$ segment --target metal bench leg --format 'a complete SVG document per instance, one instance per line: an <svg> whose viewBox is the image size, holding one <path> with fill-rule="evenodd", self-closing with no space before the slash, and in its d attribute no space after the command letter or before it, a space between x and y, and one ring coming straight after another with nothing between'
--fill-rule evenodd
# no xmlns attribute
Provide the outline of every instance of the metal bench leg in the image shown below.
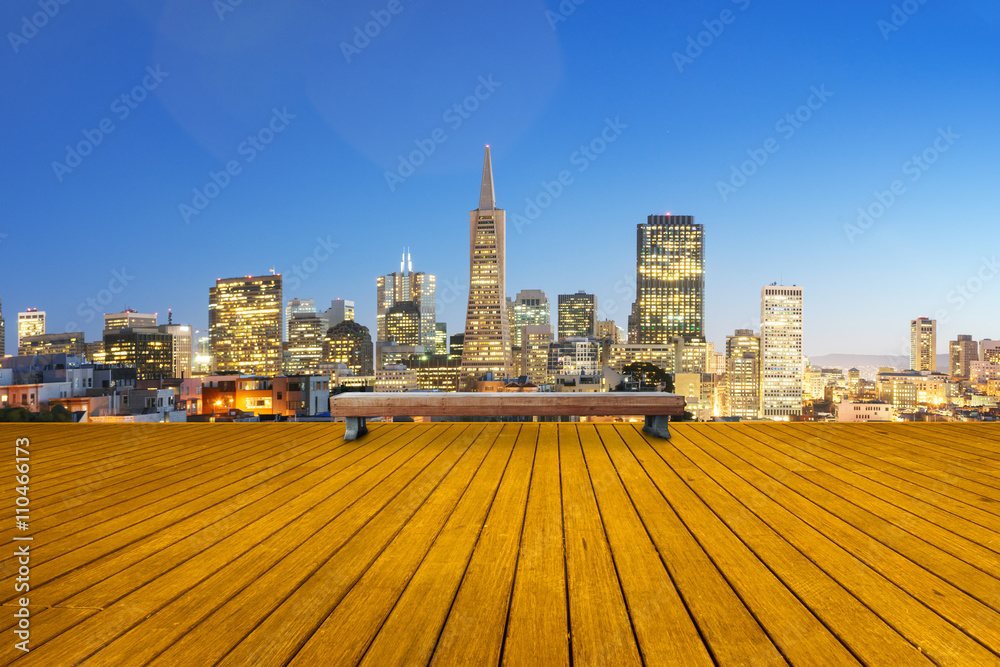
<svg viewBox="0 0 1000 667"><path fill-rule="evenodd" d="M669 415L657 415L651 416L647 415L645 418L645 424L642 430L651 435L663 439L670 439L671 437L669 430Z"/></svg>
<svg viewBox="0 0 1000 667"><path fill-rule="evenodd" d="M346 441L353 441L368 433L368 430L366 424L366 418L362 417L346 417L346 427L344 439Z"/></svg>

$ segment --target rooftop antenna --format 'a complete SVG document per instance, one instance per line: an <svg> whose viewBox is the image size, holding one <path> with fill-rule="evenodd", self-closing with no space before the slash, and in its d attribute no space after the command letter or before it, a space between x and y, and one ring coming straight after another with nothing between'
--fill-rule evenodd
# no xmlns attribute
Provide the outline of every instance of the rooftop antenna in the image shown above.
<svg viewBox="0 0 1000 667"><path fill-rule="evenodd" d="M409 248L407 248L407 257L408 269L408 273L412 273L412 261Z"/></svg>

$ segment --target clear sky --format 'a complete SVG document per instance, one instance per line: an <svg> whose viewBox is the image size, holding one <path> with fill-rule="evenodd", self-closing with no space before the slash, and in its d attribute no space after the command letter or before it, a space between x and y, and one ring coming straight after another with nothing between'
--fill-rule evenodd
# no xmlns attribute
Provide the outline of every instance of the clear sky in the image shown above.
<svg viewBox="0 0 1000 667"><path fill-rule="evenodd" d="M606 0L358 1L123 0L94 7L80 0L7 0L0 10L3 159L0 163L0 297L13 353L17 311L33 306L48 312L49 332L83 329L90 341L100 339L101 314L129 307L206 329L208 289L219 278L278 271L285 276L285 298L354 299L359 321L374 329L376 276L398 269L402 247L410 247L415 268L438 276L438 315L452 333L463 330L468 278L468 212L477 206L484 144L492 147L498 206L507 210L507 292L540 287L551 297L580 290L597 293L601 315L624 326L634 293L635 226L651 214L690 214L706 227L707 337L718 345L736 328L758 327L760 288L774 281L805 286L805 353L903 353L910 318L938 317L940 351L958 332L1000 339L997 211L1000 206L1000 8L994 0L859 1L819 3L728 0L682 3L610 2Z"/></svg>

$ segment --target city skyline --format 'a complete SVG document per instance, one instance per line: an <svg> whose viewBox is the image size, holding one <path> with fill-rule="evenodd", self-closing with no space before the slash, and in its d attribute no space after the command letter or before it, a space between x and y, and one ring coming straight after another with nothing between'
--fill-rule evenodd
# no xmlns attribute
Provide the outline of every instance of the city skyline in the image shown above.
<svg viewBox="0 0 1000 667"><path fill-rule="evenodd" d="M461 331L467 292L462 220L481 147L489 142L505 178L501 207L508 209L508 295L539 288L551 295L587 290L621 327L636 294L630 229L652 214L693 214L707 229L705 338L719 346L735 328L758 328L757 289L772 282L807 286L811 307L803 344L809 356L833 353L908 354L907 322L920 315L938 320L940 342L962 334L993 337L997 260L986 252L998 234L988 214L998 206L990 166L1000 144L992 124L1000 107L996 84L998 7L976 0L949 5L924 4L897 26L891 4L853 2L824 7L772 6L744 0L676 8L586 3L565 16L557 3L516 0L501 7L408 7L364 47L342 48L382 5L257 7L244 4L221 17L209 6L189 13L168 2L127 2L113 8L69 5L28 39L19 35L26 9L16 3L0 9L0 21L14 36L0 80L20 104L4 107L11 156L0 177L7 186L7 222L0 225L0 252L8 272L0 285L10 353L16 313L32 306L49 312L51 332L84 331L88 340L98 339L101 313L133 308L166 313L205 332L204 289L220 277L277 272L286 276L286 297L355 300L358 321L376 329L369 283L406 245L438 279L438 319ZM956 238L978 239L974 247L948 253L923 240L944 234L943 219ZM497 49L477 49L474 26L489 24L496 31ZM886 258L926 263L931 272L892 271ZM847 316L869 323L870 328L837 326ZM103 45L83 39L97 30L109 37ZM155 231L156 244L142 247L143 230ZM42 228L54 243L37 245Z"/></svg>

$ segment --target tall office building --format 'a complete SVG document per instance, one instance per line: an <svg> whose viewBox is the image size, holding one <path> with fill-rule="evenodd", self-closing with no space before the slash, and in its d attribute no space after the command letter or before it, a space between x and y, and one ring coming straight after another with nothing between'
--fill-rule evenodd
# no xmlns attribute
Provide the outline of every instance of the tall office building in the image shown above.
<svg viewBox="0 0 1000 667"><path fill-rule="evenodd" d="M27 336L21 338L21 344L18 350L18 356L29 356L49 354L64 354L83 357L86 353L86 344L83 332L67 332L55 334L47 334L39 336Z"/></svg>
<svg viewBox="0 0 1000 667"><path fill-rule="evenodd" d="M342 363L348 366L355 376L370 376L374 374L373 362L374 352L371 336L368 328L352 320L345 320L327 331L324 342L323 351L323 361L327 363Z"/></svg>
<svg viewBox="0 0 1000 667"><path fill-rule="evenodd" d="M738 328L732 336L727 336L726 345L726 388L727 406L726 415L748 419L757 419L760 408L760 337L751 330Z"/></svg>
<svg viewBox="0 0 1000 667"><path fill-rule="evenodd" d="M558 312L557 333L559 341L563 341L568 338L595 337L597 333L597 296L580 291L575 294L558 294Z"/></svg>
<svg viewBox="0 0 1000 667"><path fill-rule="evenodd" d="M980 342L978 359L981 361L987 361L995 363L1000 363L1000 340L985 339Z"/></svg>
<svg viewBox="0 0 1000 667"><path fill-rule="evenodd" d="M794 286L781 286L773 284L761 289L761 417L780 420L802 415L802 404L804 365L802 346L803 320L803 288Z"/></svg>
<svg viewBox="0 0 1000 667"><path fill-rule="evenodd" d="M325 337L328 330L326 315L313 312L295 312L288 323L288 342L289 360L286 370L289 374L317 368L322 358Z"/></svg>
<svg viewBox="0 0 1000 667"><path fill-rule="evenodd" d="M432 274L412 271L412 260L409 253L403 253L400 271L377 277L377 307L376 342L424 346L425 350L433 350L435 342L436 310L436 277ZM418 317L416 339L403 341L393 338L394 332L390 332L391 310L398 319L400 313L405 311L408 315L415 311Z"/></svg>
<svg viewBox="0 0 1000 667"><path fill-rule="evenodd" d="M911 321L910 326L910 370L936 372L936 320L922 317Z"/></svg>
<svg viewBox="0 0 1000 667"><path fill-rule="evenodd" d="M949 373L952 377L969 378L969 374L971 363L979 360L979 346L978 342L973 340L971 335L958 335L957 340L949 342Z"/></svg>
<svg viewBox="0 0 1000 667"><path fill-rule="evenodd" d="M28 336L40 336L46 334L46 311L39 311L34 308L30 308L25 311L18 313L17 326L17 346L19 350L21 346L21 338Z"/></svg>
<svg viewBox="0 0 1000 667"><path fill-rule="evenodd" d="M527 325L523 327L523 333L521 349L521 373L527 377L529 382L539 386L553 383L553 379L548 370L549 350L552 344L553 332L550 323L540 325Z"/></svg>
<svg viewBox="0 0 1000 667"><path fill-rule="evenodd" d="M104 314L104 332L126 329L149 328L157 328L157 314L140 313L132 309L128 309L119 313Z"/></svg>
<svg viewBox="0 0 1000 667"><path fill-rule="evenodd" d="M447 322L437 322L435 328L435 346L433 352L434 355L448 355L448 345Z"/></svg>
<svg viewBox="0 0 1000 667"><path fill-rule="evenodd" d="M525 326L551 325L551 305L547 296L542 290L531 289L518 292L512 304L512 312L509 311L512 345L523 348L521 328Z"/></svg>
<svg viewBox="0 0 1000 667"><path fill-rule="evenodd" d="M331 301L331 305L326 312L326 318L330 328L344 321L353 321L355 317L355 303L351 300L337 299Z"/></svg>
<svg viewBox="0 0 1000 667"><path fill-rule="evenodd" d="M105 354L104 363L133 366L137 369L137 379L162 379L174 377L174 364L173 349L174 337L168 333L162 333L156 328L117 328L105 329L103 338Z"/></svg>
<svg viewBox="0 0 1000 667"><path fill-rule="evenodd" d="M277 376L282 371L282 275L251 276L217 280L216 286L209 289L209 328L215 371L220 374L236 373Z"/></svg>
<svg viewBox="0 0 1000 667"><path fill-rule="evenodd" d="M289 341L289 323L296 313L317 313L317 308L313 299L305 299L293 298L286 303L283 324L283 341Z"/></svg>
<svg viewBox="0 0 1000 667"><path fill-rule="evenodd" d="M462 358L462 388L469 388L476 379L490 371L499 376L509 376L513 366L505 287L505 211L496 207L490 149L487 145L484 161L479 206L470 213L470 284Z"/></svg>
<svg viewBox="0 0 1000 667"><path fill-rule="evenodd" d="M686 339L704 338L704 225L695 224L693 216L651 215L645 224L637 225L636 299L629 317L628 336L629 344L667 344L673 336L681 335Z"/></svg>

